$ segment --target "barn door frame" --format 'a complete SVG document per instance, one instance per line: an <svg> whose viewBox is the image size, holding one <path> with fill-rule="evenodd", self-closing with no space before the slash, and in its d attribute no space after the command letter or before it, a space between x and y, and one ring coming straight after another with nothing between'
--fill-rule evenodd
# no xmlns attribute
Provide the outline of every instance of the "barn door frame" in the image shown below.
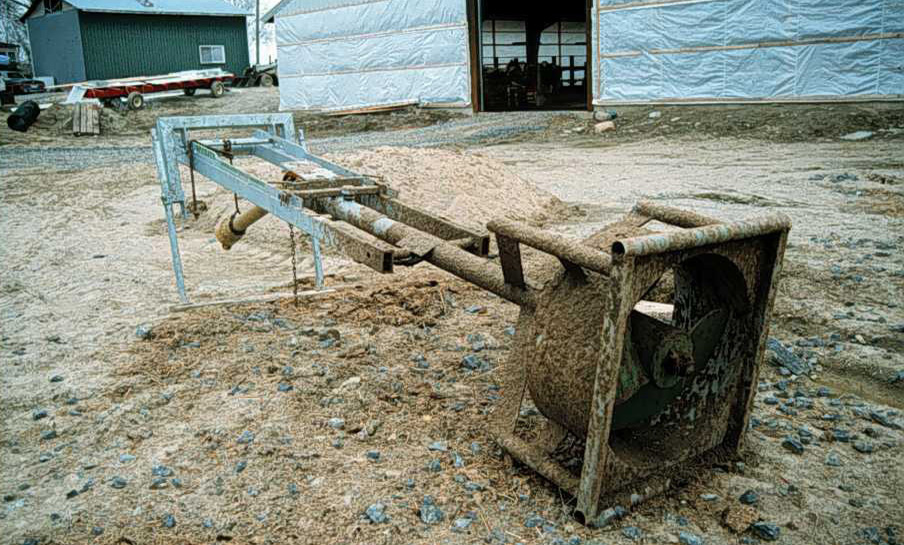
<svg viewBox="0 0 904 545"><path fill-rule="evenodd" d="M482 28L480 0L466 0L469 37L471 90L471 100L473 113L483 112L481 32ZM592 16L593 2L598 0L585 0L586 10L585 24L586 30L586 50L585 73L586 111L593 111L593 92L594 62Z"/></svg>

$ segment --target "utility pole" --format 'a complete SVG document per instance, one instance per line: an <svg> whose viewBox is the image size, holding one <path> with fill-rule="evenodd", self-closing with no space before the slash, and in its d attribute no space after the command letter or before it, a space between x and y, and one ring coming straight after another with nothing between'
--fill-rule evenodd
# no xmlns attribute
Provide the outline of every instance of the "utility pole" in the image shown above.
<svg viewBox="0 0 904 545"><path fill-rule="evenodd" d="M256 0L255 30L256 57L256 65L260 65L260 4L260 0Z"/></svg>

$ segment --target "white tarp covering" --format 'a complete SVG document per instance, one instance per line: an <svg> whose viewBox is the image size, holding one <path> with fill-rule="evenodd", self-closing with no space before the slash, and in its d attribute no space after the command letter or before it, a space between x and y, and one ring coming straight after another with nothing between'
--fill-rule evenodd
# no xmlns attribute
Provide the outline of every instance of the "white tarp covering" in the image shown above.
<svg viewBox="0 0 904 545"><path fill-rule="evenodd" d="M636 0L600 0L594 12L594 50L594 102L598 104L659 100L718 99L778 99L887 96L904 94L904 0L680 0L646 5Z"/></svg>
<svg viewBox="0 0 904 545"><path fill-rule="evenodd" d="M470 104L470 83L467 17L465 0L292 0L279 7L275 16L281 108L295 110L318 109L347 109L415 102Z"/></svg>

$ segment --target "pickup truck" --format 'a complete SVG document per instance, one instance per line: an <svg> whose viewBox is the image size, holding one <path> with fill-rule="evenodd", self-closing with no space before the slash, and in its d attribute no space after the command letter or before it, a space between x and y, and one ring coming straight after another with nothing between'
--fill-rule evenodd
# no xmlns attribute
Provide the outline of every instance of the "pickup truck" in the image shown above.
<svg viewBox="0 0 904 545"><path fill-rule="evenodd" d="M39 93L45 91L44 83L39 80L30 79L25 77L21 72L13 71L0 71L0 78L4 81L7 92L11 92L15 95L33 93Z"/></svg>

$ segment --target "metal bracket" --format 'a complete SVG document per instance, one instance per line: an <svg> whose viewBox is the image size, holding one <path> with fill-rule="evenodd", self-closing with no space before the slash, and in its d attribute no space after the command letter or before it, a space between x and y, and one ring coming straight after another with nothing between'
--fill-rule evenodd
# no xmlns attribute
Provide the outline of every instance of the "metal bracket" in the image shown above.
<svg viewBox="0 0 904 545"><path fill-rule="evenodd" d="M231 155L253 155L279 166L290 162L311 161L341 177L361 177L353 173L309 154L305 146L297 140L294 123L291 113L273 114L173 117L158 119L156 128L151 130L152 141L171 250L175 279L180 299L184 303L188 303L181 255L179 250L174 205L179 204L183 222L187 220L185 203L186 199L180 174L180 165L188 165L190 161L194 170L256 204L263 204L267 210L299 228L313 238L316 284L322 287L323 275L320 251L320 241L326 235L325 220L315 220L305 213L300 199L272 188L260 180L244 173L221 159L217 154L225 152ZM267 130L255 130L253 138L242 138L225 141L191 141L190 132L195 130L236 128L261 127Z"/></svg>

